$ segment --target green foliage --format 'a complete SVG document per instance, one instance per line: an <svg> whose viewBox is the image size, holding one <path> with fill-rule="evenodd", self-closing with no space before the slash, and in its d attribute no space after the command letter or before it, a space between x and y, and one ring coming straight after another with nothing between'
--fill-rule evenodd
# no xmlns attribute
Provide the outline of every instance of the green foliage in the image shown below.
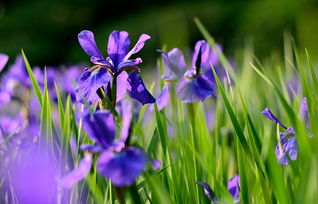
<svg viewBox="0 0 318 204"><path fill-rule="evenodd" d="M132 136L136 136L138 145L145 149L151 157L162 161L163 165L161 170L153 171L147 170L136 182L132 187L121 189L127 203L210 203L200 186L196 185L195 181L203 181L209 184L219 198L220 202L229 203L234 202L226 189L227 182L234 174L239 174L241 180L240 195L241 203L315 203L317 194L318 164L317 134L318 128L315 124L318 120L318 82L314 67L307 52L299 52L290 39L285 39L286 59L279 61L271 60L262 64L252 57L252 50L247 46L242 59L237 60L235 71L223 53L217 52L221 62L228 75L226 79L220 79L212 66L216 81L217 99L208 98L204 103L190 104L182 104L171 90L169 105L163 110L159 111L155 103L153 115L147 115L150 111L148 106L142 107L132 132ZM60 142L59 151L71 157L75 167L84 153L79 150L70 154L69 140L74 137L77 145L90 142L82 129L81 121L75 121L75 109L69 97L63 98L59 93L59 87L56 86L57 98L57 106L50 100L45 79L44 91L41 92L26 58L23 53L29 75L34 89L42 108L41 130L47 141L57 138ZM275 125L267 120L261 113L266 106L272 109L286 125L295 127L296 135L299 147L298 159L287 166L279 165L276 159L274 149L277 142ZM76 202L76 198L81 197L85 189L89 189L87 202L96 203L118 203L116 196L116 190L107 181L96 172L96 166L84 182L75 185L71 193L71 201ZM305 125L298 115L300 102L303 97L307 97L310 115L310 129L307 130ZM288 77L295 74L298 76L302 89L291 95L287 92L289 88L286 84ZM196 24L204 37L212 47L216 46L215 42L199 20L195 19ZM59 123L55 124L52 120L52 111L55 107L59 112ZM120 117L106 96L105 101L120 122ZM209 110L214 110L212 115Z"/></svg>

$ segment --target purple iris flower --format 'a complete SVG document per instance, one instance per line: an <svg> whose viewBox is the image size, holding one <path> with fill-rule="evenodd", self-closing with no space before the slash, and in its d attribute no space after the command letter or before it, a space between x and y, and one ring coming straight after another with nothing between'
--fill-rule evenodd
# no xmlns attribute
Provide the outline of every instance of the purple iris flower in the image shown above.
<svg viewBox="0 0 318 204"><path fill-rule="evenodd" d="M235 203L240 202L239 194L240 188L240 176L238 175L236 175L233 177L228 181L227 188ZM195 183L199 185L204 189L204 191L205 195L209 198L215 203L218 203L218 199L216 195L209 185L207 183L200 181Z"/></svg>
<svg viewBox="0 0 318 204"><path fill-rule="evenodd" d="M81 145L81 149L86 151L84 159L82 159L77 167L62 179L61 183L63 187L70 188L77 182L86 177L89 172L92 165L92 155L98 153L100 154L97 161L97 168L98 172L111 181L114 185L119 187L132 185L136 179L144 170L147 164L150 160L146 154L142 149L129 145L130 129L130 121L131 119L130 112L123 110L126 115L122 115L123 121L120 139L115 141L115 134L116 126L114 118L109 110L99 110L92 115L86 114L83 118L83 127L86 131L87 135L96 143L92 146L87 144ZM158 168L158 162L153 165Z"/></svg>
<svg viewBox="0 0 318 204"><path fill-rule="evenodd" d="M14 80L18 82L26 87L30 87L31 86L31 82L29 78L23 57L20 55L18 55L15 60L14 64L9 67L8 79L10 80Z"/></svg>
<svg viewBox="0 0 318 204"><path fill-rule="evenodd" d="M87 30L83 30L78 35L78 39L81 46L86 53L91 56L91 62L95 65L90 68L87 68L81 76L78 82L76 90L77 100L85 100L90 103L94 103L100 100L100 99L96 92L99 88L103 88L105 92L112 101L114 103L120 100L127 92L130 97L135 99L143 104L154 103L155 99L146 88L140 75L139 76L140 69L136 66L142 63L142 58L130 59L131 55L138 53L143 47L146 41L150 39L150 35L143 34L140 36L138 41L134 47L129 51L130 41L128 32L124 31L114 31L110 34L107 47L108 57L104 57L99 50L96 44L93 33ZM128 76L127 70L133 70ZM110 92L109 89L115 89Z"/></svg>
<svg viewBox="0 0 318 204"><path fill-rule="evenodd" d="M276 158L281 165L288 165L291 159L292 160L297 160L298 148L294 130L293 127L288 127L288 128L281 123L270 110L269 108L265 108L263 112L261 113L266 117L274 122L279 125L286 130L285 132L281 133L280 134L280 139L279 144L276 144L275 149Z"/></svg>
<svg viewBox="0 0 318 204"><path fill-rule="evenodd" d="M207 42L203 40L197 42L195 46L194 51L192 58L192 63L189 69L185 61L184 57L182 53L179 49L175 48L168 52L161 51L163 60L165 65L165 73L162 78L165 82L169 83L173 82L177 82L176 90L176 94L178 98L182 100L182 102L186 103L203 102L207 97L211 96L215 97L214 90L215 86L215 82L213 73L211 69L211 63L213 66L217 65L218 61L216 50L211 49ZM169 87L166 85L163 89L161 95L156 99L159 101L158 106L162 107L166 104L169 99ZM219 46L217 49L221 49Z"/></svg>

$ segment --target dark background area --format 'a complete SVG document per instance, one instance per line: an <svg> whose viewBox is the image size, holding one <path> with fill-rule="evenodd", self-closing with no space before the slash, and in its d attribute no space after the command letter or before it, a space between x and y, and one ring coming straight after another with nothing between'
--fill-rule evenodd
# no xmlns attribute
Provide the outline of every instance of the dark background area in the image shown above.
<svg viewBox="0 0 318 204"><path fill-rule="evenodd" d="M77 34L84 29L92 30L95 34L97 43L102 53L106 56L106 49L109 33L113 30L126 30L130 33L132 44L136 41L141 33L146 33L152 36L152 40L148 42L140 54L146 63L154 64L154 59L160 55L155 51L165 45L169 49L176 47L183 49L188 47L192 48L196 41L203 38L193 22L193 17L197 16L219 43L223 45L226 54L233 55L236 49L243 47L248 40L253 43L256 55L261 58L270 55L273 50L279 53L283 50L283 32L289 32L294 37L297 44L301 47L306 47L310 52L312 56L318 56L318 1L312 0L266 0L260 1L245 0L241 1L233 0L224 1L220 0L211 1L179 0L172 1L164 0L106 0L102 1L90 0L0 0L0 52L9 54L11 63L14 59L15 55L19 53L21 48L24 49L32 65L57 65L62 63L88 61L89 59L77 42Z"/></svg>

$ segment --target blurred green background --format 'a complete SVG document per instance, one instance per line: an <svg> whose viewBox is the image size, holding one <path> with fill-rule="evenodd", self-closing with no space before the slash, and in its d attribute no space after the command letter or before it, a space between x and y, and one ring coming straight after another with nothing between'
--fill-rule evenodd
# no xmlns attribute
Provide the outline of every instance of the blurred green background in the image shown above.
<svg viewBox="0 0 318 204"><path fill-rule="evenodd" d="M173 1L163 0L106 0L102 1L92 0L0 0L0 52L9 54L11 63L16 55L23 48L32 64L42 65L57 65L62 63L88 61L89 59L80 47L77 41L77 34L84 29L92 30L95 34L98 45L104 55L106 55L106 47L109 33L113 30L126 30L130 33L132 43L136 42L140 33L146 33L152 36L152 40L148 42L140 54L146 64L154 64L154 59L160 55L155 50L166 44L168 50L175 47L185 48L194 46L194 42L203 38L193 22L193 17L197 16L208 29L218 42L222 44L227 55L234 55L237 48L243 48L246 42L252 42L256 55L261 58L269 56L272 52L282 53L283 47L283 32L291 33L298 45L307 48L313 56L318 56L318 0L260 0L256 1L248 0L218 0L212 1L178 0Z"/></svg>

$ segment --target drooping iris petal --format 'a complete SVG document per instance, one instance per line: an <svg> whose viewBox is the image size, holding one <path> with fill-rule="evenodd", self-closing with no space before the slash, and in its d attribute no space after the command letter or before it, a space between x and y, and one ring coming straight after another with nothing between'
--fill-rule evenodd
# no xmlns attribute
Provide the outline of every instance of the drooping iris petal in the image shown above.
<svg viewBox="0 0 318 204"><path fill-rule="evenodd" d="M78 40L81 46L86 53L92 57L91 59L92 61L101 60L104 58L100 52L96 44L95 40L94 35L91 31L87 30L82 30L78 35Z"/></svg>
<svg viewBox="0 0 318 204"><path fill-rule="evenodd" d="M2 71L6 64L9 58L7 55L0 53L0 73Z"/></svg>
<svg viewBox="0 0 318 204"><path fill-rule="evenodd" d="M144 171L147 161L146 155L144 151L140 149L132 147L129 147L123 151L118 153L114 153L110 151L106 151L101 154L97 162L97 168L99 173L111 180L114 185L119 187L132 185L139 175Z"/></svg>
<svg viewBox="0 0 318 204"><path fill-rule="evenodd" d="M168 104L170 95L169 92L169 85L165 85L162 90L158 97L156 99L156 103L159 111L163 109Z"/></svg>
<svg viewBox="0 0 318 204"><path fill-rule="evenodd" d="M145 104L150 103L154 103L155 101L155 99L146 88L141 77L140 76L138 72L132 72L129 76L127 80L127 84L126 85L127 91L130 97L135 99L144 105Z"/></svg>
<svg viewBox="0 0 318 204"><path fill-rule="evenodd" d="M212 83L205 77L204 76L200 76L198 77L193 79L183 78L178 82L176 89L176 94L178 98L182 100L183 103L189 103L200 102L204 101L207 97L211 96L215 96L214 93L214 87Z"/></svg>
<svg viewBox="0 0 318 204"><path fill-rule="evenodd" d="M195 183L197 184L203 188L204 190L205 195L209 198L212 199L213 202L216 203L218 202L218 200L214 192L208 184L204 182L200 181Z"/></svg>
<svg viewBox="0 0 318 204"><path fill-rule="evenodd" d="M270 110L269 108L265 108L262 113L263 115L274 122L278 124L285 129L287 129L287 127L282 124L275 116Z"/></svg>
<svg viewBox="0 0 318 204"><path fill-rule="evenodd" d="M98 110L100 111L97 111L93 114L92 115L88 113L83 118L83 127L90 138L95 141L102 145L104 148L108 148L112 145L115 138L115 131L116 127L114 119L112 115L109 111L103 110L104 111Z"/></svg>
<svg viewBox="0 0 318 204"><path fill-rule="evenodd" d="M282 165L288 165L290 160L296 160L297 158L298 150L297 141L295 136L289 137L291 138L286 137L280 140L280 144L277 144L275 147L275 151L278 162Z"/></svg>
<svg viewBox="0 0 318 204"><path fill-rule="evenodd" d="M142 63L142 59L140 58L135 58L137 59L132 59L124 61L121 62L118 66L118 71L125 70L127 68L131 67L133 68Z"/></svg>
<svg viewBox="0 0 318 204"><path fill-rule="evenodd" d="M76 89L75 88L76 96L77 100L80 101L84 100L90 103L94 103L100 100L99 96L95 93L99 88L107 85L111 78L110 74L108 72L105 68L99 68L99 69L92 71L92 72L87 69L83 73L78 81Z"/></svg>
<svg viewBox="0 0 318 204"><path fill-rule="evenodd" d="M127 72L124 71L120 73L117 77L117 92L116 101L118 102L122 100L126 95L126 85L128 77L128 76Z"/></svg>
<svg viewBox="0 0 318 204"><path fill-rule="evenodd" d="M119 31L115 30L110 34L109 38L107 51L109 56L112 61L115 68L122 62L124 58L127 54L129 49L130 43L129 35L128 32L124 31Z"/></svg>
<svg viewBox="0 0 318 204"><path fill-rule="evenodd" d="M181 51L179 49L175 48L168 52L169 53L160 50L158 51L162 53L162 57L165 65L165 75L162 77L164 81L165 80L170 81L177 80L183 76L183 75L186 71L187 66L183 55Z"/></svg>
<svg viewBox="0 0 318 204"><path fill-rule="evenodd" d="M227 187L229 192L233 198L235 203L240 201L239 195L240 183L240 177L239 175L235 175L235 176L231 178L228 182L228 183Z"/></svg>
<svg viewBox="0 0 318 204"><path fill-rule="evenodd" d="M72 188L73 185L86 177L90 171L92 165L93 159L91 154L86 154L82 160L79 163L77 167L64 177L61 180L61 186L68 189Z"/></svg>
<svg viewBox="0 0 318 204"><path fill-rule="evenodd" d="M151 38L150 36L146 34L142 34L139 38L136 44L135 45L124 58L123 61L124 61L128 60L131 56L131 55L135 54L141 50L144 46L145 42Z"/></svg>

